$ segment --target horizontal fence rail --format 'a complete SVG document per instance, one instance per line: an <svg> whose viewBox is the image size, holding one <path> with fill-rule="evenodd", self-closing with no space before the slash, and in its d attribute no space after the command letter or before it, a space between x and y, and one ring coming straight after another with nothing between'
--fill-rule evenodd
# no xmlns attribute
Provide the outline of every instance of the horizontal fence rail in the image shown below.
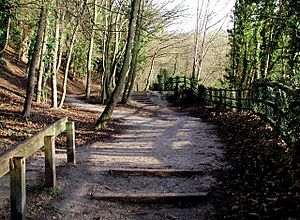
<svg viewBox="0 0 300 220"><path fill-rule="evenodd" d="M175 95L180 95L181 92L188 92L189 96L193 96L195 101L207 105L222 107L231 110L235 109L239 111L243 110L254 113L268 122L277 132L281 136L290 144L295 144L299 145L300 141L300 123L298 122L300 115L300 90L296 88L292 88L283 84L276 82L256 82L250 88L242 89L207 88L192 78L184 77L178 77L174 78L171 78L167 80L168 87L164 86L157 86L163 88L171 88L175 91Z"/></svg>
<svg viewBox="0 0 300 220"><path fill-rule="evenodd" d="M10 182L11 214L11 219L25 219L26 187L26 158L27 158L39 150L44 146L45 156L45 178L47 187L56 187L55 148L55 138L62 133L66 131L67 141L67 162L74 164L76 163L75 156L75 127L74 122L69 122L67 118L63 118L24 141L20 144L1 154L0 155L0 178L4 176L5 174L10 173Z"/></svg>

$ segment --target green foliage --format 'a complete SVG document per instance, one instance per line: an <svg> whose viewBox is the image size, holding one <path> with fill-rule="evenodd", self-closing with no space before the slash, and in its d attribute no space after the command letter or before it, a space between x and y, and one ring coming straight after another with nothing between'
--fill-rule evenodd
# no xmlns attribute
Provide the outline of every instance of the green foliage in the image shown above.
<svg viewBox="0 0 300 220"><path fill-rule="evenodd" d="M288 84L299 85L300 67L300 59L299 55L300 49L299 37L298 34L300 29L299 20L300 9L297 3L292 0L282 1L270 0L266 1L244 0L237 0L234 15L234 28L229 31L231 50L229 54L229 67L225 78L230 87L237 88L245 88L250 87L252 83L258 79L264 79L283 82Z"/></svg>
<svg viewBox="0 0 300 220"><path fill-rule="evenodd" d="M14 49L19 50L20 46L21 46L22 38L22 29L17 21L13 19L11 23L11 27L9 43Z"/></svg>
<svg viewBox="0 0 300 220"><path fill-rule="evenodd" d="M48 193L50 196L56 198L54 197L58 197L62 194L61 190L55 187L49 189Z"/></svg>
<svg viewBox="0 0 300 220"><path fill-rule="evenodd" d="M0 1L0 51L1 49L5 43L5 35L7 27L7 23L8 19L11 15L11 2L7 0L4 0Z"/></svg>
<svg viewBox="0 0 300 220"><path fill-rule="evenodd" d="M2 20L12 15L12 1L6 0L1 0L0 3L0 19Z"/></svg>
<svg viewBox="0 0 300 220"><path fill-rule="evenodd" d="M74 48L73 62L73 66L74 70L80 77L84 75L85 74L86 66L86 60L89 44L86 40L86 39L83 38L78 41L77 42Z"/></svg>

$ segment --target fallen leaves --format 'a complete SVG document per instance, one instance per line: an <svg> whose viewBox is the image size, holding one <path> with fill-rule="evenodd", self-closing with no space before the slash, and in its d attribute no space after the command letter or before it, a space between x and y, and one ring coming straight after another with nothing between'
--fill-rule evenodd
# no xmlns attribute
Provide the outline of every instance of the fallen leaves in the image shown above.
<svg viewBox="0 0 300 220"><path fill-rule="evenodd" d="M300 182L299 175L300 161L294 150L288 150L287 145L278 137L273 129L255 115L246 113L235 113L230 112L226 113L212 114L210 118L211 122L218 124L220 134L227 143L226 154L226 160L232 169L224 169L218 173L216 175L220 182L218 186L214 189L216 210L218 210L216 219L300 219L300 199L299 195L300 189Z"/></svg>

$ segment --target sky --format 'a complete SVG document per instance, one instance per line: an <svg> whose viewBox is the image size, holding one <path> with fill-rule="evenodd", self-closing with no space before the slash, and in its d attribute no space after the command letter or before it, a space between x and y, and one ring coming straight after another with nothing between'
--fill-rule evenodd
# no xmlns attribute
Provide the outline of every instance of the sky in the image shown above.
<svg viewBox="0 0 300 220"><path fill-rule="evenodd" d="M157 0L159 3L164 5L168 1L166 8L171 9L175 7L176 5L180 5L180 9L184 9L184 17L181 16L169 29L172 31L181 32L189 32L195 29L196 25L197 4L198 0ZM229 13L231 12L234 7L235 0L201 0L199 1L204 1L204 4L207 4L208 1L210 1L210 11L214 11L216 14L210 23L215 23L225 17ZM221 28L225 30L231 27L230 17L229 15ZM218 29L223 22L220 22L219 26L216 26L213 28Z"/></svg>

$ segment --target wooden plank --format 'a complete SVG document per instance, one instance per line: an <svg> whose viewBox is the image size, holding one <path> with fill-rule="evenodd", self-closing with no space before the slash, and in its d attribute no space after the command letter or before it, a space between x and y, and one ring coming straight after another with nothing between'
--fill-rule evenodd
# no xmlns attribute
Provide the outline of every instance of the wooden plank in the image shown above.
<svg viewBox="0 0 300 220"><path fill-rule="evenodd" d="M1 157L0 159L0 178L6 174L9 173L9 158L5 160L1 160Z"/></svg>
<svg viewBox="0 0 300 220"><path fill-rule="evenodd" d="M174 202L184 202L182 201L191 202L202 202L208 199L208 193L204 192L198 192L194 193L151 193L147 194L143 193L131 194L109 194L105 195L101 194L93 194L91 195L91 199L99 200L116 201L138 202L167 202L165 201Z"/></svg>
<svg viewBox="0 0 300 220"><path fill-rule="evenodd" d="M109 174L118 175L122 175L141 176L165 176L169 175L176 176L186 176L199 175L203 175L203 171L201 170L181 170L161 169L111 169L107 171Z"/></svg>
<svg viewBox="0 0 300 220"><path fill-rule="evenodd" d="M75 165L76 163L76 159L75 142L75 123L73 122L68 122L66 126L67 134L67 162Z"/></svg>
<svg viewBox="0 0 300 220"><path fill-rule="evenodd" d="M0 177L1 177L9 172L9 160L14 157L23 157L27 158L28 157L44 146L44 137L50 135L55 137L66 130L66 123L68 120L66 116L65 118L61 119L53 124L47 128L39 132L33 136L28 139L24 141L20 144L1 154L0 155Z"/></svg>
<svg viewBox="0 0 300 220"><path fill-rule="evenodd" d="M45 176L46 186L49 187L56 187L56 175L55 156L55 137L53 136L46 136L45 139Z"/></svg>
<svg viewBox="0 0 300 220"><path fill-rule="evenodd" d="M11 219L15 219L17 220L21 219L25 219L25 213L26 193L25 172L26 172L25 167L25 158L23 157L15 157L10 160L10 189L11 211Z"/></svg>

